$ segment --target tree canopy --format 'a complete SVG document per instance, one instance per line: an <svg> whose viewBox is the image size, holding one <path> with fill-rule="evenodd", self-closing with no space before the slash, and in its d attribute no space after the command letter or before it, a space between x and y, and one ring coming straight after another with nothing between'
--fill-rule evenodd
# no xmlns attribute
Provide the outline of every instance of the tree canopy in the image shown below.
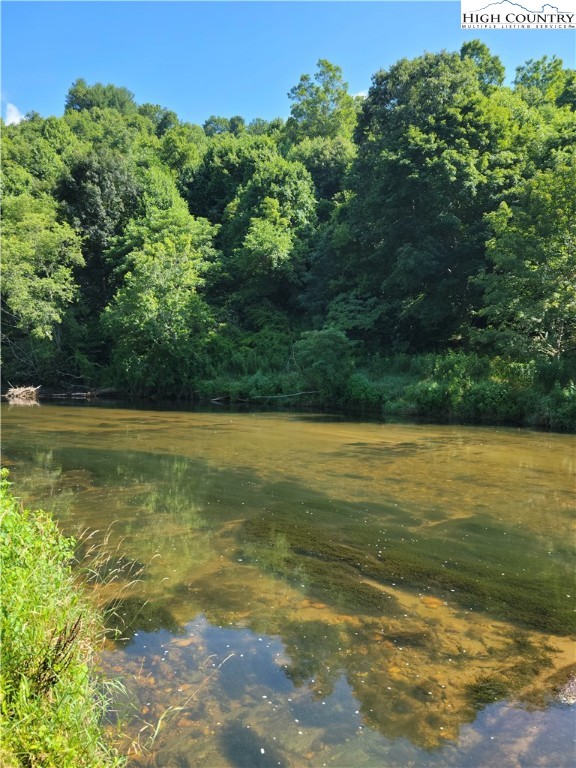
<svg viewBox="0 0 576 768"><path fill-rule="evenodd" d="M525 62L507 87L502 62L479 40L469 40L457 51L428 52L376 72L366 98L350 95L341 67L321 58L314 73L304 73L288 93L288 120L211 115L200 126L180 121L175 111L155 103L138 104L127 88L77 79L66 94L63 116L43 118L35 112L17 125L5 126L2 134L4 367L8 376L41 375L48 384L74 380L114 383L139 394L159 393L190 397L209 382L249 376L252 389L262 391L262 376L277 376L275 387L312 387L328 401L345 401L353 386L366 398L366 376L375 375L387 355L470 355L527 366L554 366L562 393L576 364L575 219L576 72L554 56ZM432 396L424 384L411 392L415 401ZM438 363L430 375L459 368Z"/></svg>

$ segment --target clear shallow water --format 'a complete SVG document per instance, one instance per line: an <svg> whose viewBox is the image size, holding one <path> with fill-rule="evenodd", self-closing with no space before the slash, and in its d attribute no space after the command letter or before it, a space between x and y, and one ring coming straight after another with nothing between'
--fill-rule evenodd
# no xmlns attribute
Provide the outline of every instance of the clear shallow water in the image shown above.
<svg viewBox="0 0 576 768"><path fill-rule="evenodd" d="M106 557L92 564L91 587L102 605L111 608L122 639L106 647L105 672L123 678L128 692L120 707L142 749L133 755L133 765L172 766L458 766L573 766L574 709L558 700L558 692L574 672L573 523L576 457L574 437L508 429L363 423L307 414L199 413L43 405L39 408L2 409L4 459L24 500L54 511L66 533L90 532ZM153 745L146 740L160 726Z"/></svg>

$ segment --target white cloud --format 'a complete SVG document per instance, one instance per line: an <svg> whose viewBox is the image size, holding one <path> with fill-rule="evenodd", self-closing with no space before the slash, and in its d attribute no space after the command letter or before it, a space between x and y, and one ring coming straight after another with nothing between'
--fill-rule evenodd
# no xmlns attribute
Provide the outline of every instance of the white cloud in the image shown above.
<svg viewBox="0 0 576 768"><path fill-rule="evenodd" d="M362 90L353 95L356 99L356 97L367 98L368 94L368 91L366 90Z"/></svg>
<svg viewBox="0 0 576 768"><path fill-rule="evenodd" d="M21 113L19 109L14 105L10 103L6 103L6 125L14 125L19 123L24 119L25 115Z"/></svg>

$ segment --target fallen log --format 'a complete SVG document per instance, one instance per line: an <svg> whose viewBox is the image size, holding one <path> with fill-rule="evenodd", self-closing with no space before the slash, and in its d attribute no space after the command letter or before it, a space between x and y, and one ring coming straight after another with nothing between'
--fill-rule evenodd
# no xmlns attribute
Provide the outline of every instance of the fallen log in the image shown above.
<svg viewBox="0 0 576 768"><path fill-rule="evenodd" d="M252 398L252 400L259 399L273 399L284 398L295 397L303 395L317 394L321 391L318 390L314 391L304 391L295 393L278 395L273 396L269 395L256 396Z"/></svg>
<svg viewBox="0 0 576 768"><path fill-rule="evenodd" d="M55 399L89 399L116 394L118 394L119 390L115 388L105 388L103 389L90 390L79 392L80 391L57 393L50 393L41 397L45 397Z"/></svg>

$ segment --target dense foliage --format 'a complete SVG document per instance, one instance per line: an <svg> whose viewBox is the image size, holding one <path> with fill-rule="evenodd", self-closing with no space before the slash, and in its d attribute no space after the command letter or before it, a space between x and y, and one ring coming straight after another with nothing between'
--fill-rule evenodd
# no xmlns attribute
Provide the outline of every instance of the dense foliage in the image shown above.
<svg viewBox="0 0 576 768"><path fill-rule="evenodd" d="M128 89L76 80L66 97L64 116L44 119L35 113L3 129L4 255L3 325L5 381L53 386L118 386L128 394L143 396L261 398L304 391L309 401L406 413L572 426L576 424L576 128L575 73L553 56L519 66L512 87L504 86L504 67L482 42L470 41L458 52L428 53L376 73L366 98L350 96L340 68L322 59L314 75L304 74L289 93L290 117L285 121L209 116L202 127L183 122L161 105L137 104Z"/></svg>

